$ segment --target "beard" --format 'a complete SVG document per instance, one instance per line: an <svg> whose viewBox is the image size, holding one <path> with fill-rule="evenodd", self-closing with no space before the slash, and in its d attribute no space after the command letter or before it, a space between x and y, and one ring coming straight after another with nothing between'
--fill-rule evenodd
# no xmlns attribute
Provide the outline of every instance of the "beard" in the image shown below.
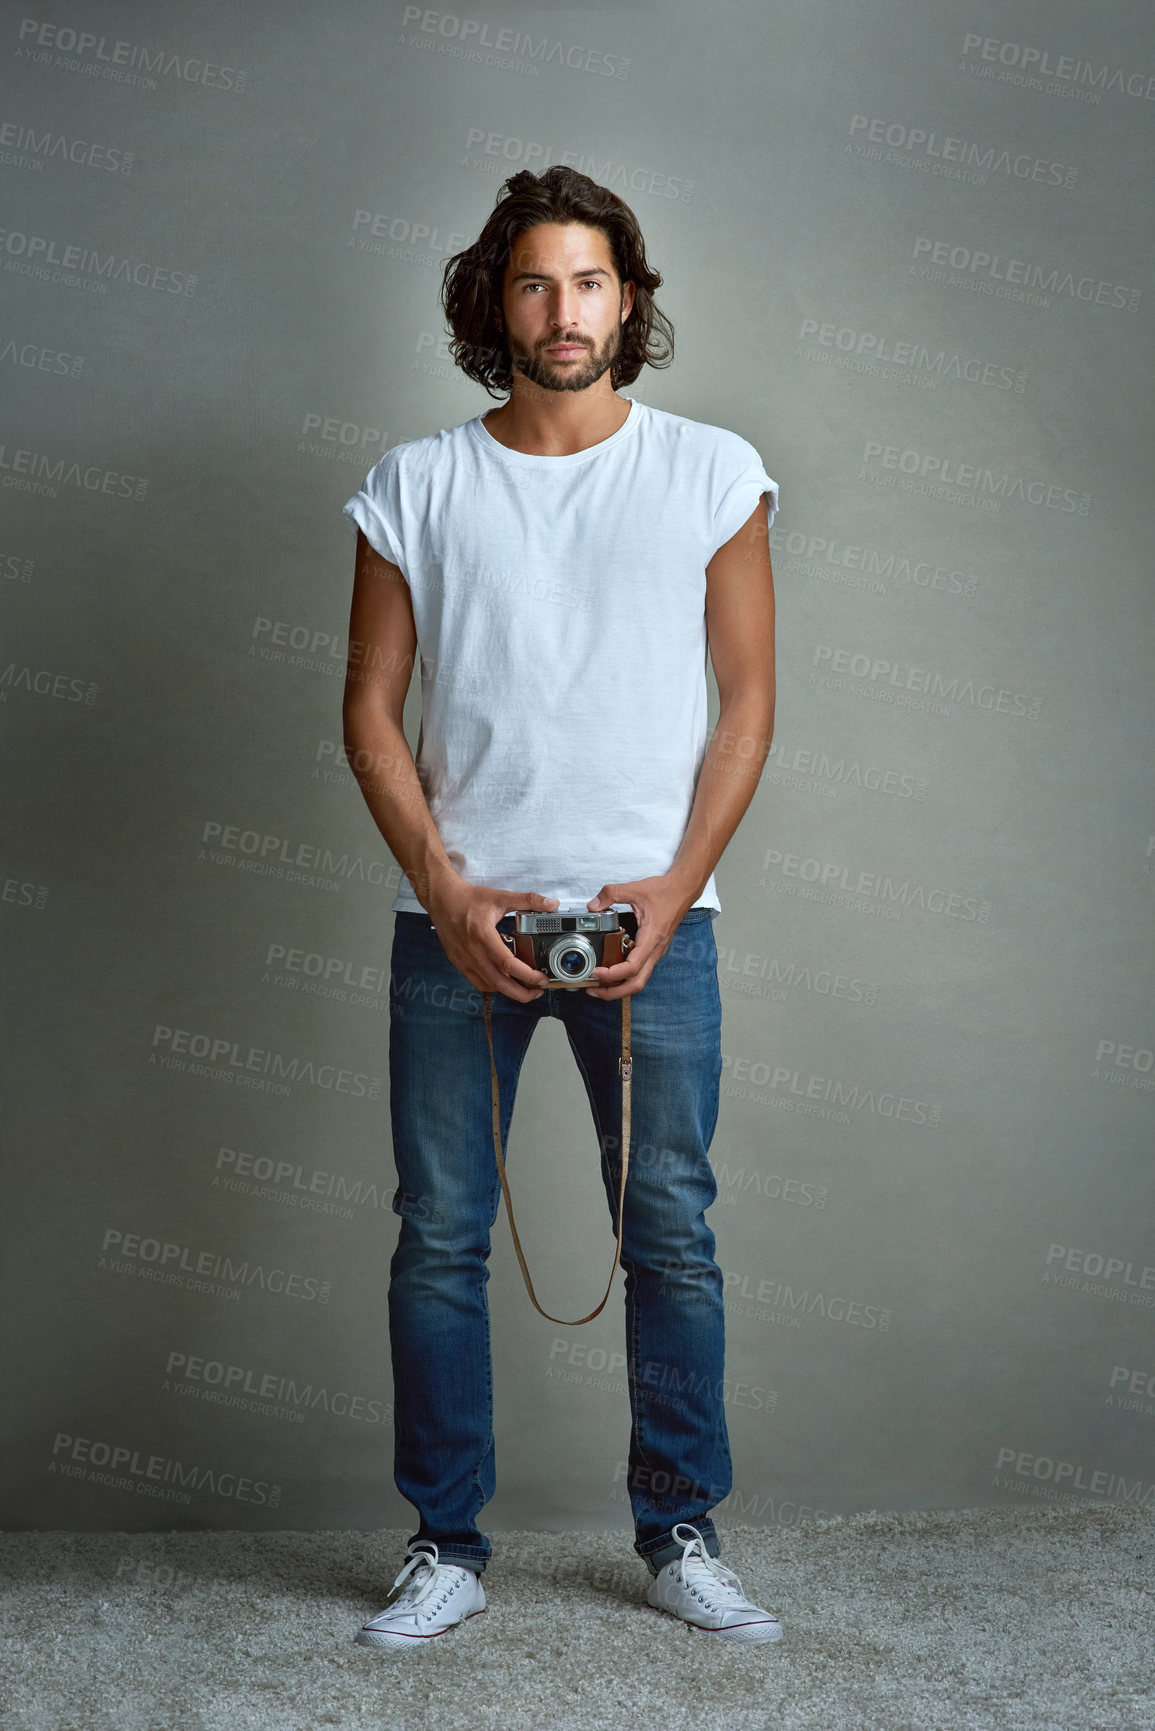
<svg viewBox="0 0 1155 1731"><path fill-rule="evenodd" d="M586 345L586 358L560 362L545 353L546 346L582 339L552 337L536 352L523 348L510 338L509 347L512 367L533 383L546 390L557 392L584 390L597 381L611 366L621 347L623 327L618 323L610 332L601 348Z"/></svg>

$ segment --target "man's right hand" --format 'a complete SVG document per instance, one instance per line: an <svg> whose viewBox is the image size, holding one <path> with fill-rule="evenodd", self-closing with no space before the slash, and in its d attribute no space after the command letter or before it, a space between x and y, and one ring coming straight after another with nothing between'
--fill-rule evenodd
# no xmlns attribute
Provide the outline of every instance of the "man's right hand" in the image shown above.
<svg viewBox="0 0 1155 1731"><path fill-rule="evenodd" d="M512 892L470 884L458 876L431 889L425 906L448 958L477 990L502 993L518 1002L531 1002L542 994L549 975L519 960L495 929L504 914L521 910L544 912L556 910L560 902L536 892Z"/></svg>

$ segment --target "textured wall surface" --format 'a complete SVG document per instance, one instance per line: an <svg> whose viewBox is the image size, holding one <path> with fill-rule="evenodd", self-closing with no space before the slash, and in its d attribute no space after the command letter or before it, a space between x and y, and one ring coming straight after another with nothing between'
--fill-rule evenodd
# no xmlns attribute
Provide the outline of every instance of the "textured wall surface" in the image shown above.
<svg viewBox="0 0 1155 1731"><path fill-rule="evenodd" d="M530 5L467 0L459 13L362 0L63 4L42 16L6 6L0 23L2 708L7 765L0 925L7 959L6 1525L85 1529L403 1527L411 1514L394 1489L385 1281L395 1233L388 1111L386 977L397 871L343 760L340 711L354 544L340 510L380 452L492 406L449 360L437 297L443 260L476 236L507 173L565 160L616 189L638 214L677 335L676 363L625 393L749 438L783 491L772 535L780 630L777 738L757 796L718 870L725 1066L713 1220L730 1303L726 1396L736 1479L719 1524L1039 1499L1155 1500L1155 1267L1151 1175L1155 1069L1149 954L1155 815L1150 796L1151 174L1155 46L1146 4L776 0ZM628 1527L621 1293L588 1329L558 1330L530 1311L502 1222L493 1259L499 1487L488 1525ZM544 1026L529 1051L509 1145L521 1225L544 1303L564 1314L592 1303L611 1251L588 1105L559 1026Z"/></svg>

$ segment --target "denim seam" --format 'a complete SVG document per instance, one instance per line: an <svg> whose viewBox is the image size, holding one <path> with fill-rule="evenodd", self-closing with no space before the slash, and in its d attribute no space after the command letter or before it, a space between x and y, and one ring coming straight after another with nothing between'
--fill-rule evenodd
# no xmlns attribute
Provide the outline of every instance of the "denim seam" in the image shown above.
<svg viewBox="0 0 1155 1731"><path fill-rule="evenodd" d="M713 1111L708 1130L704 1130L703 1144L707 1157L715 1134L720 1113L720 1085L723 1067L720 1043L717 1055L717 1064L713 1087ZM722 1017L722 1007L716 972L717 958L715 947L714 996L719 1024Z"/></svg>

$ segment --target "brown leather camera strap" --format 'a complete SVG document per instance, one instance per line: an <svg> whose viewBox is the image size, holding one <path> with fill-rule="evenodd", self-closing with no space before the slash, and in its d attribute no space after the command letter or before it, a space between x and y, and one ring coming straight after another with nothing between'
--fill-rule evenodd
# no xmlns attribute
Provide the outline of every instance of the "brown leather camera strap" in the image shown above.
<svg viewBox="0 0 1155 1731"><path fill-rule="evenodd" d="M510 1225L513 1242L525 1285L533 1305L543 1317L562 1326L575 1327L590 1321L600 1314L608 1300L621 1254L623 1233L625 1189L629 1162L631 1106L632 1062L630 1050L631 1000L628 994L621 999L621 1051L619 1067L622 1083L621 1173L618 1198L616 1245L608 1283L602 1301L588 1315L572 1321L558 1318L545 1311L537 1299L517 1230L502 1149L499 1091L493 1044L490 1001L492 993L484 992L483 1005L491 1068L492 1125L497 1167ZM549 982L543 989L574 989L563 982Z"/></svg>

